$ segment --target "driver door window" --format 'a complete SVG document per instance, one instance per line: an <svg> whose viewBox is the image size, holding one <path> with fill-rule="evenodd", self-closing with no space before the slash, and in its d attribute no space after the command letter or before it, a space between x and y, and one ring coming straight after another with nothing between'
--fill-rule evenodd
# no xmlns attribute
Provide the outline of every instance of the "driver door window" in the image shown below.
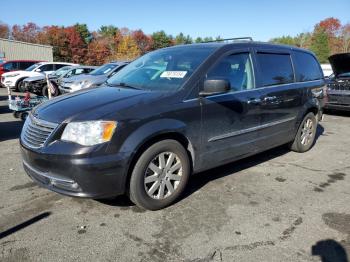
<svg viewBox="0 0 350 262"><path fill-rule="evenodd" d="M212 68L208 71L206 78L209 79L224 79L229 81L232 91L239 91L253 89L254 87L254 78L252 64L251 59L249 53L241 53L237 54L233 54L226 57L222 59Z"/></svg>

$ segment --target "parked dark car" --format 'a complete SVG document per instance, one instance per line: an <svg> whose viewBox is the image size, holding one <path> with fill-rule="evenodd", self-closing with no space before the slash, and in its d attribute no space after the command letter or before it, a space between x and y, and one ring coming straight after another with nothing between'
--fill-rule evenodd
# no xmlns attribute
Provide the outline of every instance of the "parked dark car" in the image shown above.
<svg viewBox="0 0 350 262"><path fill-rule="evenodd" d="M328 80L328 90L327 88L328 96L328 100L325 106L326 109L335 110L350 111L350 53L343 53L341 54L336 54L329 57L330 62L334 73Z"/></svg>
<svg viewBox="0 0 350 262"><path fill-rule="evenodd" d="M105 81L116 73L126 65L129 63L127 62L112 62L107 64L106 64L99 67L94 70L87 75L83 75L69 78L62 81L59 86L60 93L69 93L77 91L82 89L99 86L105 82Z"/></svg>
<svg viewBox="0 0 350 262"><path fill-rule="evenodd" d="M54 97L60 94L58 86L59 86L60 82L77 75L83 75L88 74L97 68L94 66L66 66L61 68L50 74L49 73L49 78L55 90L50 91ZM38 94L40 95L47 96L48 92L46 76L43 74L40 76L32 77L24 79L23 82L26 90L32 93Z"/></svg>
<svg viewBox="0 0 350 262"><path fill-rule="evenodd" d="M242 41L231 43L212 43L177 46L151 52L132 62L108 80L103 87L84 90L68 95L58 97L37 107L26 120L20 138L24 168L29 176L40 185L56 192L72 196L95 198L107 198L126 193L134 203L143 208L153 210L161 209L173 203L183 192L191 173L195 173L228 163L285 144L298 153L308 151L314 143L325 81L319 64L312 52L293 47Z"/></svg>

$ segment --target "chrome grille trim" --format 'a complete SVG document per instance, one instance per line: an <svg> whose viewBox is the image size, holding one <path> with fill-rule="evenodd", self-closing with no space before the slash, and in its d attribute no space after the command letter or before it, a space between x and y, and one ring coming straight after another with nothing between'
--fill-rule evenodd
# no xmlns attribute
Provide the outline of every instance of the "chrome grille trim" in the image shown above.
<svg viewBox="0 0 350 262"><path fill-rule="evenodd" d="M30 114L27 118L23 127L21 135L21 140L24 145L30 148L38 149L39 148L43 147L58 126L58 124L45 121L37 118Z"/></svg>

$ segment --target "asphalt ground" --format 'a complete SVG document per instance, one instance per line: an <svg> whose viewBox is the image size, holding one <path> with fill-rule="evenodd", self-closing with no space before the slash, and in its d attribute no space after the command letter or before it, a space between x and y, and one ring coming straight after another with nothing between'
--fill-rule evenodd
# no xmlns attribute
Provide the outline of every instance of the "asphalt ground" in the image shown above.
<svg viewBox="0 0 350 262"><path fill-rule="evenodd" d="M350 114L333 113L324 117L318 128L316 145L309 152L301 154L291 152L283 146L255 156L195 175L191 179L184 197L175 205L160 211L145 211L136 207L125 197L102 201L65 197L39 187L28 178L22 167L18 139L23 123L13 117L7 106L6 90L0 87L0 261L187 261L322 261L348 261L350 251Z"/></svg>

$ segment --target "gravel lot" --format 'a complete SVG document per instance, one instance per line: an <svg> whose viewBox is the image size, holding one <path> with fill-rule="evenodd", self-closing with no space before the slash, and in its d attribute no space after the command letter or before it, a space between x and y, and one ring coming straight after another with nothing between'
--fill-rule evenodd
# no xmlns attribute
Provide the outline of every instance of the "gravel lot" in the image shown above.
<svg viewBox="0 0 350 262"><path fill-rule="evenodd" d="M38 187L27 177L22 168L18 140L22 122L15 119L7 109L6 89L0 88L0 150L1 154L0 177L0 261L179 261L320 261L322 256L330 261L347 261L347 252L350 256L350 114L327 115L319 127L317 143L310 152L302 154L290 152L283 147L234 163L193 176L184 198L176 204L164 210L153 212L140 210L123 197L108 201L98 201L65 197Z"/></svg>

